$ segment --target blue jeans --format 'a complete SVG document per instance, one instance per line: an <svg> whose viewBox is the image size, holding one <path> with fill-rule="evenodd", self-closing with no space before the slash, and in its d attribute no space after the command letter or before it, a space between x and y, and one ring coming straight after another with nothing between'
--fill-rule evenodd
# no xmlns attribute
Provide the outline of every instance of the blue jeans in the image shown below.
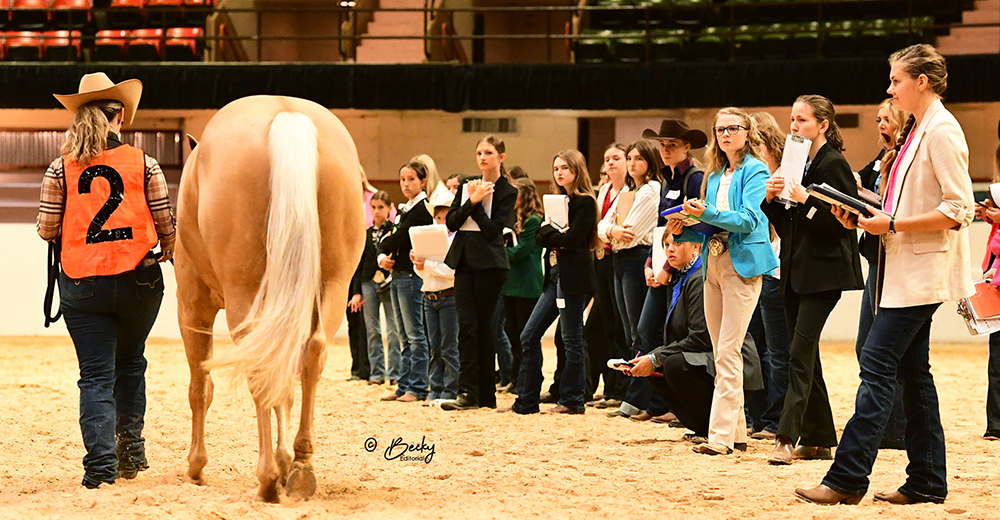
<svg viewBox="0 0 1000 520"><path fill-rule="evenodd" d="M875 317L874 310L876 291L875 285L877 278L877 264L869 266L869 271L864 290L859 319L859 327L856 345L856 354L860 361L862 350L870 331ZM906 416L904 412L902 396L904 391L898 381L893 381L895 395L892 410L889 416L889 420L880 443L880 447L897 447L904 443L906 428Z"/></svg>
<svg viewBox="0 0 1000 520"><path fill-rule="evenodd" d="M158 313L164 288L160 266L155 265L113 276L93 277L75 280L60 273L61 309L78 357L80 376L80 425L87 454L82 458L85 471L84 484L93 487L103 482L113 483L117 477L119 463L147 466L142 434L146 404L144 376L147 364L144 354L145 341Z"/></svg>
<svg viewBox="0 0 1000 520"><path fill-rule="evenodd" d="M456 399L458 391L459 353L458 348L458 324L454 294L433 301L423 298L423 310L430 350L429 372L430 388L428 399Z"/></svg>
<svg viewBox="0 0 1000 520"><path fill-rule="evenodd" d="M762 368L769 371L767 394L767 408L761 416L764 425L762 429L777 434L779 421L783 409L785 396L789 383L789 370L791 343L785 317L784 306L780 292L780 280L772 276L766 275L762 279L762 287L759 303L766 342L768 366Z"/></svg>
<svg viewBox="0 0 1000 520"><path fill-rule="evenodd" d="M511 381L512 376L511 371L513 360L512 347L509 339L505 331L506 314L504 304L504 299L501 297L498 302L494 320L494 328L496 332L497 362L499 366L499 384L503 386L508 385Z"/></svg>
<svg viewBox="0 0 1000 520"><path fill-rule="evenodd" d="M400 370L396 394L401 396L409 392L421 399L427 398L428 390L428 348L422 316L423 306L422 279L413 273L407 272L393 272L391 286L392 301L396 312L397 329L401 332L401 351Z"/></svg>
<svg viewBox="0 0 1000 520"><path fill-rule="evenodd" d="M362 293L364 300L363 309L367 335L367 349L370 366L370 380L398 379L400 359L400 345L397 331L396 316L390 292L391 288L385 290L379 295L378 284L370 280L362 283ZM386 327L388 350L388 372L386 368L383 340L381 334L381 328L380 305L387 318Z"/></svg>
<svg viewBox="0 0 1000 520"><path fill-rule="evenodd" d="M648 353L660 346L664 345L665 340L664 331L667 314L672 295L671 287L647 287L645 299L642 305L637 329L639 341L638 350L644 353ZM648 378L630 378L629 387L620 411L632 416L640 410L644 410L648 413L655 416L664 414L671 410L659 392L653 391L654 387L649 382Z"/></svg>
<svg viewBox="0 0 1000 520"><path fill-rule="evenodd" d="M834 462L822 483L841 493L856 495L867 493L870 475L893 404L895 392L893 384L898 379L902 382L904 407L907 419L906 447L909 463L906 468L907 480L898 491L907 497L943 503L947 493L945 444L939 411L938 397L929 365L929 336L932 317L940 303L906 308L880 308L861 352L861 383L856 398L856 411L845 427Z"/></svg>
<svg viewBox="0 0 1000 520"><path fill-rule="evenodd" d="M615 275L614 280L615 298L618 306L625 331L626 345L632 355L643 350L638 331L640 317L647 292L644 274L644 265L650 250L649 246L637 246L633 248L618 251L614 256L614 267Z"/></svg>
<svg viewBox="0 0 1000 520"><path fill-rule="evenodd" d="M548 282L537 302L520 337L523 346L521 367L519 377L518 397L513 405L514 410L520 413L538 413L541 388L543 382L541 340L543 334L554 321L559 318L566 359L560 385L560 394L559 403L573 410L583 410L585 405L584 394L586 390L585 351L582 334L583 324L583 314L587 301L587 296L573 296L563 295L559 285ZM563 300L564 308L558 308L557 299Z"/></svg>

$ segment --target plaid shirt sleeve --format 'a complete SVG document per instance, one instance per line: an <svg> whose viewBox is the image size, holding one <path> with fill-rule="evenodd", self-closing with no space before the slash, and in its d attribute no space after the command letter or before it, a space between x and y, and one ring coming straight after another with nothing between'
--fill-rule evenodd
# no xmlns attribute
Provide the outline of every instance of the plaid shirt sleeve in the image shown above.
<svg viewBox="0 0 1000 520"><path fill-rule="evenodd" d="M55 240L61 233L61 224L65 207L65 178L62 158L57 158L50 165L43 178L40 197L39 213L36 223L36 228L40 237L47 241Z"/></svg>
<svg viewBox="0 0 1000 520"><path fill-rule="evenodd" d="M167 257L173 257L176 235L176 220L169 202L167 184L161 168L155 159L146 154L145 159L146 186L145 191L147 203L154 221L155 229L159 238L161 251Z"/></svg>

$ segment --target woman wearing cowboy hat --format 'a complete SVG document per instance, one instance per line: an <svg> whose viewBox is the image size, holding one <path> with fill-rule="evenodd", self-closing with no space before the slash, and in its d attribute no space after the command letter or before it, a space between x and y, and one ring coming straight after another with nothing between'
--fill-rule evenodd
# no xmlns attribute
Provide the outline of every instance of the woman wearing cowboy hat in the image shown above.
<svg viewBox="0 0 1000 520"><path fill-rule="evenodd" d="M162 272L150 250L159 243L162 254L158 261L166 261L174 254L175 220L169 204L165 179L155 160L134 147L121 143L120 128L131 125L141 94L143 84L134 78L115 85L103 72L83 76L77 94L54 96L75 115L59 157L52 162L43 180L37 230L42 239L60 244L62 271L59 278L62 312L75 347L80 369L80 422L85 448L83 486L96 489L101 483L114 483L117 477L130 479L147 467L142 434L145 408L145 341L157 315L163 293Z"/></svg>

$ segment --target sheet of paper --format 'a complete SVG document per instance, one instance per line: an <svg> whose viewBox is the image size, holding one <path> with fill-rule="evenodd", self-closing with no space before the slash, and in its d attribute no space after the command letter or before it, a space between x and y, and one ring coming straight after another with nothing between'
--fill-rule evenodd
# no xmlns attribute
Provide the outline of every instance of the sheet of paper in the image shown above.
<svg viewBox="0 0 1000 520"><path fill-rule="evenodd" d="M655 274L665 265L667 257L665 249L662 243L663 234L667 231L665 226L661 226L654 228L653 233L652 268Z"/></svg>
<svg viewBox="0 0 1000 520"><path fill-rule="evenodd" d="M554 223L561 228L567 227L569 223L568 218L569 204L569 200L566 195L558 194L545 194L543 197L543 204L546 219Z"/></svg>
<svg viewBox="0 0 1000 520"><path fill-rule="evenodd" d="M801 184L805 171L805 165L808 159L808 155L812 141L803 137L789 134L786 139L782 161L780 167L780 173L785 181L784 188L777 198L781 201L795 203L791 198L791 181Z"/></svg>
<svg viewBox="0 0 1000 520"><path fill-rule="evenodd" d="M480 231L479 225L470 217L460 226L460 230L471 231ZM491 217L492 195L491 193L480 202L487 215ZM463 205L469 200L468 183L467 183L462 186L462 197L461 201Z"/></svg>
<svg viewBox="0 0 1000 520"><path fill-rule="evenodd" d="M442 225L428 225L409 228L409 235L411 240L413 253L417 257L436 261L443 262L449 250L448 231L446 226Z"/></svg>
<svg viewBox="0 0 1000 520"><path fill-rule="evenodd" d="M634 203L635 197L635 192L631 191L626 191L621 193L620 193L617 199L617 216L619 225L624 224L631 209Z"/></svg>

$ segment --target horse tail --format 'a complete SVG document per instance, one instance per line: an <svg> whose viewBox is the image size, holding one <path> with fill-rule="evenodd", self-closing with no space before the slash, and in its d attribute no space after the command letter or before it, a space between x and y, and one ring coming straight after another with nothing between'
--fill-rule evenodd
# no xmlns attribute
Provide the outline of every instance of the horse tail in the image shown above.
<svg viewBox="0 0 1000 520"><path fill-rule="evenodd" d="M266 266L264 275L246 319L237 327L233 334L238 348L231 359L211 363L215 366L232 366L236 375L245 375L256 403L271 408L290 395L303 351L312 334L321 299L321 235L318 208L318 147L317 128L310 118L302 113L281 112L272 120L269 135L270 181L270 200L266 240Z"/></svg>

